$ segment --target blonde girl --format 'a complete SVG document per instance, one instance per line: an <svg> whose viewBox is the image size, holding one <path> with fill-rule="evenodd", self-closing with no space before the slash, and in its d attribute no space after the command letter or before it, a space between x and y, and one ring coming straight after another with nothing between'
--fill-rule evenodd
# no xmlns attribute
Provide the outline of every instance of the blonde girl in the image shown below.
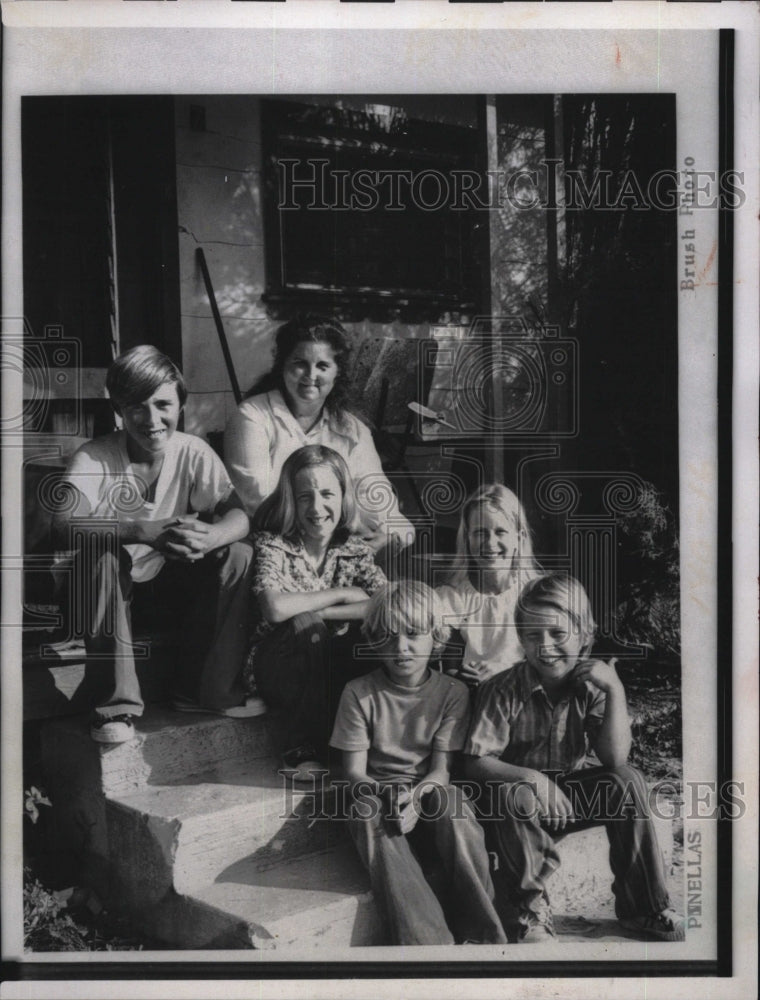
<svg viewBox="0 0 760 1000"><path fill-rule="evenodd" d="M457 536L455 567L447 584L436 589L444 610L444 621L459 633L465 644L462 663L456 674L474 688L519 661L524 656L515 625L515 609L518 595L525 584L542 573L534 555L525 513L516 495L501 483L481 485L467 500L462 510Z"/></svg>
<svg viewBox="0 0 760 1000"><path fill-rule="evenodd" d="M325 758L330 731L332 709L347 678L375 665L353 661L353 647L371 595L387 582L384 573L375 564L372 549L357 533L360 529L352 480L345 460L333 449L318 444L300 448L285 460L275 492L263 501L253 518L255 559L252 587L255 600L253 643L243 675L249 692L256 691L268 705L284 712L285 764L296 772L294 780L308 780Z"/></svg>

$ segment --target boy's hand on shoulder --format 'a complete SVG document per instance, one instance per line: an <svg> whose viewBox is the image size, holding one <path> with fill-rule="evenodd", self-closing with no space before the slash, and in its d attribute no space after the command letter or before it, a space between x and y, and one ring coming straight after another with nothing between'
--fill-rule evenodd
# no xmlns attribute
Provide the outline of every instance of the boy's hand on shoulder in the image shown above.
<svg viewBox="0 0 760 1000"><path fill-rule="evenodd" d="M492 677L501 672L502 668L500 664L489 661L481 660L464 662L458 672L459 678L471 687L476 687L484 683Z"/></svg>
<svg viewBox="0 0 760 1000"><path fill-rule="evenodd" d="M616 659L612 658L609 662L601 660L583 660L574 669L574 680L580 683L588 680L598 688L608 694L624 692L624 688L617 674L615 667Z"/></svg>
<svg viewBox="0 0 760 1000"><path fill-rule="evenodd" d="M376 520L367 518L364 522L361 529L360 534L362 540L373 552L377 552L381 548L388 542L388 533L385 525Z"/></svg>

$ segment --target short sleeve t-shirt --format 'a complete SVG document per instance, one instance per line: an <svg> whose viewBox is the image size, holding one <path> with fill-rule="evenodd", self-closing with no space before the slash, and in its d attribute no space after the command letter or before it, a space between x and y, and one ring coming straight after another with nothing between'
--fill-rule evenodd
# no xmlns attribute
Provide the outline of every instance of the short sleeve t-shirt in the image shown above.
<svg viewBox="0 0 760 1000"><path fill-rule="evenodd" d="M392 682L381 667L369 674L349 681L342 694L331 739L331 746L344 751L368 750L367 773L372 779L382 782L414 782L424 777L430 769L429 759L433 751L458 751L464 744L469 718L469 694L466 686L455 678L433 671L420 686L413 688L403 687Z"/></svg>
<svg viewBox="0 0 760 1000"><path fill-rule="evenodd" d="M594 761L589 759L589 750L593 750L604 715L606 701L604 693L589 681L573 685L559 702L552 704L532 667L525 660L511 670L495 676L479 689L464 752L475 757L493 756L507 763L542 771L567 771L579 769Z"/></svg>
<svg viewBox="0 0 760 1000"><path fill-rule="evenodd" d="M120 517L124 519L161 520L191 513L212 514L219 503L230 497L233 487L223 463L206 442L195 436L176 431L167 443L163 462L151 500L146 499L148 491L145 483L136 471L128 455L125 431L118 431L86 443L72 456L63 480L74 486L89 504L91 516L104 519ZM139 583L157 576L165 561L162 554L146 544L130 544L125 546L132 560L132 578Z"/></svg>

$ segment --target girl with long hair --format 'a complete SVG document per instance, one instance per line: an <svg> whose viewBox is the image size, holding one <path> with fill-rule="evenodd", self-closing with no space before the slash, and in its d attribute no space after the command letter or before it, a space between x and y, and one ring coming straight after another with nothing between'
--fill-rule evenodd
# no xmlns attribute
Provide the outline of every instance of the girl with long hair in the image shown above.
<svg viewBox="0 0 760 1000"><path fill-rule="evenodd" d="M373 552L357 533L359 526L352 479L343 457L328 447L314 444L297 450L285 460L276 490L260 505L253 519L255 558L252 588L256 603L252 647L243 673L248 692L260 694L268 705L284 712L285 765L295 771L294 780L309 780L325 759L333 712L345 681L373 665L353 656L358 629L372 594L386 582L385 573L374 563Z"/></svg>
<svg viewBox="0 0 760 1000"><path fill-rule="evenodd" d="M503 484L493 483L480 486L464 503L458 527L455 564L448 583L436 589L444 609L445 621L464 639L464 654L456 675L475 688L496 674L512 666L523 657L514 619L517 598L523 586L542 572L534 556L529 528L523 507L516 495Z"/></svg>

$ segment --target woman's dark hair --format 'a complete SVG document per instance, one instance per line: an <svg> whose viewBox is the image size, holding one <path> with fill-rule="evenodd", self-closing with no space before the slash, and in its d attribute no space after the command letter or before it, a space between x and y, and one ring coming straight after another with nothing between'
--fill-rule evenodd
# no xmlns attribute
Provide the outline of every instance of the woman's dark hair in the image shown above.
<svg viewBox="0 0 760 1000"><path fill-rule="evenodd" d="M331 348L338 371L333 387L325 403L325 407L338 423L342 423L349 408L349 394L348 377L351 346L346 332L339 322L323 316L311 314L299 314L281 326L276 333L274 352L274 363L272 369L255 383L247 394L247 398L276 389L284 394L283 370L287 361L299 343L325 343Z"/></svg>

